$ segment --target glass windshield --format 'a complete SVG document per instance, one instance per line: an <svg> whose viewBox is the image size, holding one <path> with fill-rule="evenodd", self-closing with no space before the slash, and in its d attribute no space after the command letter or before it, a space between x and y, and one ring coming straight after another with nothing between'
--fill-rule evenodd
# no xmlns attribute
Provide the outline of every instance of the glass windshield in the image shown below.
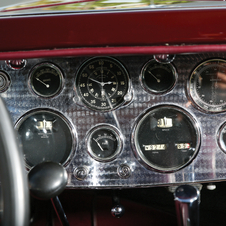
<svg viewBox="0 0 226 226"><path fill-rule="evenodd" d="M0 15L9 14L39 13L44 13L55 12L62 11L60 12L77 11L95 11L110 10L141 9L157 9L162 8L166 9L171 8L182 8L207 7L225 7L226 5L225 1L196 1L164 0L100 0L98 1L92 0L33 0L29 1L23 0L0 0Z"/></svg>

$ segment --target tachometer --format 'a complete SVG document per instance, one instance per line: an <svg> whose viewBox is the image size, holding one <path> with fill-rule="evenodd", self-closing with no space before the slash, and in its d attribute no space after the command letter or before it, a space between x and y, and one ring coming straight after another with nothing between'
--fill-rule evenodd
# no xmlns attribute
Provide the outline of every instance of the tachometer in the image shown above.
<svg viewBox="0 0 226 226"><path fill-rule="evenodd" d="M108 57L99 57L90 59L83 64L79 70L77 74L75 85L77 93L81 100L85 105L93 110L102 111L109 111L119 107L125 102L124 98L128 91L130 86L129 83L129 77L127 71L121 63L115 59Z"/></svg>
<svg viewBox="0 0 226 226"><path fill-rule="evenodd" d="M226 111L226 60L218 59L212 59L204 62L197 66L191 75L188 86L188 90L191 98L196 105L201 109L205 111L214 113L219 112Z"/></svg>
<svg viewBox="0 0 226 226"><path fill-rule="evenodd" d="M142 164L152 169L163 172L172 172L180 169L185 166L193 160L199 149L200 139L200 132L196 122L191 115L182 109L176 106L164 105L160 105L150 109L138 118L138 120L134 128L132 138L132 142L135 154Z"/></svg>

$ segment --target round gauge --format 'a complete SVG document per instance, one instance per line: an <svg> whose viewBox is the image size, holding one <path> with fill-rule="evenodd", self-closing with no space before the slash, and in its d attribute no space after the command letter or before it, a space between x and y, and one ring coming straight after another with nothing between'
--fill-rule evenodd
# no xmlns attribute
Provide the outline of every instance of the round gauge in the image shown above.
<svg viewBox="0 0 226 226"><path fill-rule="evenodd" d="M63 75L61 71L58 67L51 63L43 63L35 66L32 70L30 74L29 80L29 84L33 92L37 95L41 97L48 98L55 96L60 93L63 87L63 82L64 80Z"/></svg>
<svg viewBox="0 0 226 226"><path fill-rule="evenodd" d="M86 139L88 151L91 156L96 160L98 161L102 161L106 162L115 159L122 149L123 143L121 134L118 129L110 125L102 124L91 129L88 134Z"/></svg>
<svg viewBox="0 0 226 226"><path fill-rule="evenodd" d="M5 72L1 71L0 72L0 92L4 92L5 91L9 88L11 81L10 82L10 77Z"/></svg>
<svg viewBox="0 0 226 226"><path fill-rule="evenodd" d="M226 121L220 128L218 132L218 137L217 135L218 139L218 144L223 151L226 152Z"/></svg>
<svg viewBox="0 0 226 226"><path fill-rule="evenodd" d="M191 115L179 107L167 105L161 105L150 109L139 117L133 130L132 141L133 146L136 157L146 166L157 171L164 172L172 172L180 169L185 166L193 160L198 151L200 143L200 132L196 122Z"/></svg>
<svg viewBox="0 0 226 226"><path fill-rule="evenodd" d="M108 57L100 57L96 58L93 58L87 61L82 65L77 74L75 87L76 86L77 93L81 100L85 105L93 110L102 111L109 111L119 107L124 103L124 98L127 93L129 89L129 78L128 74L126 70L120 62L112 58Z"/></svg>
<svg viewBox="0 0 226 226"><path fill-rule="evenodd" d="M205 111L214 113L221 112L226 110L226 61L221 59L212 59L204 62L197 66L191 75L188 85L188 89L190 97L199 108Z"/></svg>
<svg viewBox="0 0 226 226"><path fill-rule="evenodd" d="M168 63L169 64L164 64L154 61L156 60L152 60L148 62L147 62L143 68L141 72L140 79L142 86L147 92L155 94L162 94L170 91L174 86L176 82L177 78L177 74L175 69L172 64Z"/></svg>
<svg viewBox="0 0 226 226"><path fill-rule="evenodd" d="M44 109L30 111L19 119L15 126L18 133L23 146L24 156L28 169L44 161L51 161L60 163L65 166L68 163L74 152L75 145L75 134L73 128L67 119L61 114L52 110Z"/></svg>

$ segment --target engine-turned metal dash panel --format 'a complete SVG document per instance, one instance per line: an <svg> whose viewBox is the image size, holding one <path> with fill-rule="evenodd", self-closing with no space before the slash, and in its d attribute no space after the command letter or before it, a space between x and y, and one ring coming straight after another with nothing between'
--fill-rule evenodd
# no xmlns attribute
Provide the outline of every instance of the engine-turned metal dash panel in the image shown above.
<svg viewBox="0 0 226 226"><path fill-rule="evenodd" d="M190 77L194 69L201 63L210 59L226 59L226 53L208 53L203 54L189 54L177 55L170 66L155 64L153 55L133 56L121 56L101 58L94 58L93 64L86 62L92 62L89 57L65 58L27 59L26 65L21 69L16 70L8 66L5 61L0 61L0 71L9 75L10 86L0 94L6 103L15 125L31 112L39 111L52 112L58 117L46 118L44 113L37 121L31 119L28 123L35 123L26 127L23 140L37 138L41 142L44 138L47 145L49 138L61 139L60 136L50 136L51 133L58 133L61 127L54 124L59 116L70 125L73 141L69 143L74 146L69 148L70 158L66 156L64 163L69 175L68 188L96 188L133 187L170 185L182 183L226 180L226 156L224 148L226 141L224 133L226 118L226 111L222 110L208 112L208 106L204 111L198 104L194 104L188 89L192 89L193 94L200 97L200 102L205 101L209 93L207 106L216 104L216 108L224 104L224 92L217 90L224 78L220 80L219 76L225 75L224 67L211 67L209 71L201 72L201 76L197 75L195 86L189 87ZM137 135L146 141L141 146L140 156L134 144L134 129L139 123L147 128L147 138L142 134ZM40 155L40 147L34 147L30 141L26 146L26 155L31 145L33 155L37 155L39 159L33 162L49 160L55 151L48 148L48 152L53 152L50 157L42 150L45 154L43 160ZM170 166L170 161L177 166L168 170L156 170L152 163L156 161L162 168ZM160 109L165 106L172 111L172 116L161 112L155 117L156 112L151 109ZM148 118L143 124L139 121L145 113L149 112ZM199 91L207 80L209 89L204 92ZM148 158L148 164L143 164L142 154ZM169 74L173 78L169 80L165 79ZM208 73L209 79L202 78ZM172 84L164 84L165 80ZM169 151L173 149L173 156ZM168 157L164 157L167 150ZM53 90L49 95L49 89ZM139 131L144 132L143 127ZM39 145L35 141L33 145ZM61 140L66 141L67 137ZM55 143L52 139L50 143Z"/></svg>

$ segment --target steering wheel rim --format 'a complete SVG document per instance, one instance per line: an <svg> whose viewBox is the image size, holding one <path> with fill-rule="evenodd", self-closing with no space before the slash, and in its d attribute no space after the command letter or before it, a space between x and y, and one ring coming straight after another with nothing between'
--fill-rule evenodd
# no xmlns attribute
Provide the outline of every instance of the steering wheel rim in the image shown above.
<svg viewBox="0 0 226 226"><path fill-rule="evenodd" d="M28 225L29 221L29 198L28 183L25 171L24 163L21 150L17 140L9 114L4 103L0 97L0 170L1 186L3 202L3 210L2 221L1 225L6 226L24 226Z"/></svg>

